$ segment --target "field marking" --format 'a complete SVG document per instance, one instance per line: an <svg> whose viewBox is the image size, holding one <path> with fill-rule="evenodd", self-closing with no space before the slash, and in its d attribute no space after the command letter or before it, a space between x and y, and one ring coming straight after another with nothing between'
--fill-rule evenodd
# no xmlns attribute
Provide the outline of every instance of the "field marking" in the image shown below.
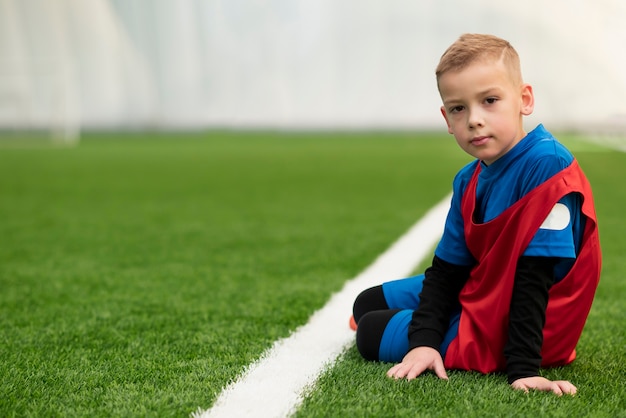
<svg viewBox="0 0 626 418"><path fill-rule="evenodd" d="M606 152L613 151L626 152L626 132L616 132L612 134L605 134L579 133L564 137L563 143L575 156L577 152Z"/></svg>
<svg viewBox="0 0 626 418"><path fill-rule="evenodd" d="M313 385L322 371L336 360L354 341L354 332L347 326L354 299L363 289L380 284L384 281L408 276L431 251L441 235L450 203L449 194L413 226L359 275L346 283L341 291L333 295L326 305L312 315L308 323L294 331L289 337L279 340L242 374L239 379L225 388L211 408L205 411L199 410L190 415L196 418L223 417L231 418L255 416L270 417L285 417L293 413L302 401L304 392Z"/></svg>
<svg viewBox="0 0 626 418"><path fill-rule="evenodd" d="M594 143L608 148L622 152L626 152L626 138L624 135L618 136L604 136L603 137L599 136L591 136L589 140Z"/></svg>

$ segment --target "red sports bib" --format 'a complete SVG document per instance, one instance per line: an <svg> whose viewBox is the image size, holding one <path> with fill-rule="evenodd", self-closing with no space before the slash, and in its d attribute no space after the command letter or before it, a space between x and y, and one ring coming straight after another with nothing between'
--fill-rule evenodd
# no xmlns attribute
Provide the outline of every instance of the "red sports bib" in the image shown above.
<svg viewBox="0 0 626 418"><path fill-rule="evenodd" d="M531 191L496 218L486 223L476 224L472 218L476 202L476 186L480 167L479 163L462 198L462 214L465 226L465 236L468 248L478 262L459 296L462 309L458 335L451 343L445 356L445 367L452 369L474 370L484 373L505 370L503 351L507 340L509 310L517 262L541 225L557 202L568 193L577 192L583 196L582 212L586 217L585 229L578 257L570 272L550 289L542 350L542 366L555 366L570 363L576 358L575 349L590 310L600 276L601 255L595 211L590 185L575 159L569 166Z"/></svg>

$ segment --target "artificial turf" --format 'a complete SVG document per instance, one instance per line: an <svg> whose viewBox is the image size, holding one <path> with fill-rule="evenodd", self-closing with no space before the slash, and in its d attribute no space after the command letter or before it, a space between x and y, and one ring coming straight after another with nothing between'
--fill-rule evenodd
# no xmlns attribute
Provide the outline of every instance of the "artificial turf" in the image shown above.
<svg viewBox="0 0 626 418"><path fill-rule="evenodd" d="M569 380L578 387L578 395L558 397L550 393L536 392L524 393L510 389L503 374L484 375L459 371L449 371L449 381L443 381L429 373L410 382L389 380L385 373L393 364L373 363L363 360L353 346L332 368L324 373L313 390L306 397L296 417L448 417L452 416L475 417L626 417L626 400L624 389L626 350L626 306L624 302L626 283L623 279L626 272L626 224L623 217L623 209L626 205L626 190L620 184L626 177L626 154L564 136L564 142L571 147L593 186L603 252L603 270L601 280L587 324L577 348L578 359L569 366L542 370L542 374L551 380Z"/></svg>
<svg viewBox="0 0 626 418"><path fill-rule="evenodd" d="M449 136L411 133L368 133L212 132L192 134L85 134L77 147L0 147L0 416L183 416L212 404L219 392L278 338L284 337L308 319L347 280L355 276L427 210L449 192L453 174L469 160ZM547 394L524 395L512 392L501 377L452 372L449 384L427 376L410 383L390 381L383 376L388 365L365 363L352 349L324 375L305 400L299 416L482 415L502 411L504 416L525 413L623 415L626 409L621 393L625 355L623 293L625 226L620 212L626 200L622 185L626 159L623 153L582 149L578 156L594 187L605 259L601 285L574 365L551 373L578 383L580 393L575 399L558 399Z"/></svg>

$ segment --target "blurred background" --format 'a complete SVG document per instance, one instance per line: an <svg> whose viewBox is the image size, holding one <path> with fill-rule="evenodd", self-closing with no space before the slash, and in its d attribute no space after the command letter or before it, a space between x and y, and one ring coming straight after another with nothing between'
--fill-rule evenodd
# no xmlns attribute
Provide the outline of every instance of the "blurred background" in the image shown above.
<svg viewBox="0 0 626 418"><path fill-rule="evenodd" d="M601 132L624 132L626 125L626 5L623 0L528 0L523 2L490 0L105 0L0 0L0 131L8 132L43 130L70 141L79 137L81 131L92 129L129 130L194 130L210 128L283 129L444 129L433 72L444 49L464 32L492 33L509 40L520 53L525 80L534 86L537 104L529 125L544 122L549 128Z"/></svg>

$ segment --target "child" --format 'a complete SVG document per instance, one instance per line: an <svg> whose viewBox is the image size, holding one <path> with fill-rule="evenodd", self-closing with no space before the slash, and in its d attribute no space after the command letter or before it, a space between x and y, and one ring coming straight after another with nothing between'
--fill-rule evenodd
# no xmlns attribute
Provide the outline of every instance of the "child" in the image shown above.
<svg viewBox="0 0 626 418"><path fill-rule="evenodd" d="M453 195L442 238L436 249L431 266L422 275L386 283L364 291L356 299L353 312L357 328L357 347L365 359L398 363L387 372L389 377L412 379L430 369L441 379L447 379L446 369L474 370L484 373L506 371L509 383L514 389L551 391L559 395L576 393L576 387L568 381L552 381L539 376L539 368L568 364L575 359L575 347L581 334L599 280L601 259L594 205L589 184L573 156L541 124L528 134L524 131L522 118L534 111L533 87L523 82L518 55L509 42L490 35L465 34L453 43L443 55L436 70L437 84L443 104L441 111L450 132L464 151L476 158L456 175L453 184Z"/></svg>

